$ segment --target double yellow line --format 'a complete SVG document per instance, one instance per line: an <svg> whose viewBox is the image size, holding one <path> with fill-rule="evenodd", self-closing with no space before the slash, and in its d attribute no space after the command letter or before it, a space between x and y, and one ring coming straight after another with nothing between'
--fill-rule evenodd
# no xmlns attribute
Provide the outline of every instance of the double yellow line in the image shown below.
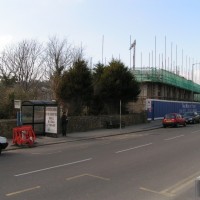
<svg viewBox="0 0 200 200"><path fill-rule="evenodd" d="M8 197L16 195L27 192L38 189L42 188L40 187L42 186L37 186L35 187L29 188L22 190L11 193L6 194L7 198Z"/></svg>
<svg viewBox="0 0 200 200"><path fill-rule="evenodd" d="M106 181L110 181L110 179L108 178L103 177L90 174L82 174L77 176L66 178L67 182L68 181L83 177L87 176L90 177ZM40 186L35 186L37 187L33 187L25 189L10 193L6 194L7 197L12 197L10 196L18 195L23 193L28 192L39 189L42 187Z"/></svg>
<svg viewBox="0 0 200 200"><path fill-rule="evenodd" d="M200 172L197 172L193 174L192 175L187 177L188 178L183 179L170 187L166 189L161 191L157 191L149 189L144 187L140 187L140 191L141 190L152 193L161 195L169 197L172 197L176 195L176 193L177 193L193 183L195 183L196 178L200 175Z"/></svg>
<svg viewBox="0 0 200 200"><path fill-rule="evenodd" d="M82 174L77 176L66 178L67 182L68 181L72 180L86 176L88 176L94 178L100 179L106 181L110 181L110 179L108 178L103 177L90 174Z"/></svg>

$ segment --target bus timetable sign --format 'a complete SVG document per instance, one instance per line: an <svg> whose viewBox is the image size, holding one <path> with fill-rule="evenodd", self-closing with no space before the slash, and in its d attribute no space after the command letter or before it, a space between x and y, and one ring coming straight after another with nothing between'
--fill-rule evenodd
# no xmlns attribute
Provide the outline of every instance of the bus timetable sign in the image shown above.
<svg viewBox="0 0 200 200"><path fill-rule="evenodd" d="M21 100L14 100L14 108L17 109L21 109Z"/></svg>

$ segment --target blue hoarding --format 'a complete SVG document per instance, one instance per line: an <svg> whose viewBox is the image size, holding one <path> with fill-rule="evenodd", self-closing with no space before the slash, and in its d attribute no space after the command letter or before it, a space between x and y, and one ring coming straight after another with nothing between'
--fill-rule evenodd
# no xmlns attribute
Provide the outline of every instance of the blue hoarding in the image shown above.
<svg viewBox="0 0 200 200"><path fill-rule="evenodd" d="M147 116L148 120L151 120L162 119L166 113L169 113L174 112L184 114L182 113L189 112L200 112L200 103L194 102L176 101L161 100L155 99L148 99L146 100L146 104Z"/></svg>

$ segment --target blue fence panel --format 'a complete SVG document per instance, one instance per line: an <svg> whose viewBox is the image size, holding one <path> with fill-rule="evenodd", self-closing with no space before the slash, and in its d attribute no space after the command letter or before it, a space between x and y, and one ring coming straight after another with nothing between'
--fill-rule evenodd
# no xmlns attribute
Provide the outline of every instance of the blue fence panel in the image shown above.
<svg viewBox="0 0 200 200"><path fill-rule="evenodd" d="M200 112L200 103L194 102L175 101L169 101L163 100L151 99L151 108L148 108L147 111L147 116L148 120L151 120L162 119L166 113L172 113L174 112L184 114L182 113L189 112ZM148 100L149 102L149 99Z"/></svg>

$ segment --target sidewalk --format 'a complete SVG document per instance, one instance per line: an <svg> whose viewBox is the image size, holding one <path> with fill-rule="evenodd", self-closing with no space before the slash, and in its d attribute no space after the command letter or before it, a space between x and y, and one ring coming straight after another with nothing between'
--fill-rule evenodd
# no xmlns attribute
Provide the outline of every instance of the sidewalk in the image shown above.
<svg viewBox="0 0 200 200"><path fill-rule="evenodd" d="M156 120L148 123L132 125L133 126L128 126L120 130L119 128L109 129L100 129L84 132L79 132L69 133L66 138L58 134L58 137L52 137L42 136L38 136L36 139L35 145L36 147L39 146L55 144L62 143L78 141L82 140L86 140L90 139L108 137L113 136L126 134L133 133L138 133L142 131L152 130L157 129L162 127L162 125L161 120ZM12 143L12 139L8 139L9 145L5 151L11 150L15 150L21 148L20 146L14 145Z"/></svg>

